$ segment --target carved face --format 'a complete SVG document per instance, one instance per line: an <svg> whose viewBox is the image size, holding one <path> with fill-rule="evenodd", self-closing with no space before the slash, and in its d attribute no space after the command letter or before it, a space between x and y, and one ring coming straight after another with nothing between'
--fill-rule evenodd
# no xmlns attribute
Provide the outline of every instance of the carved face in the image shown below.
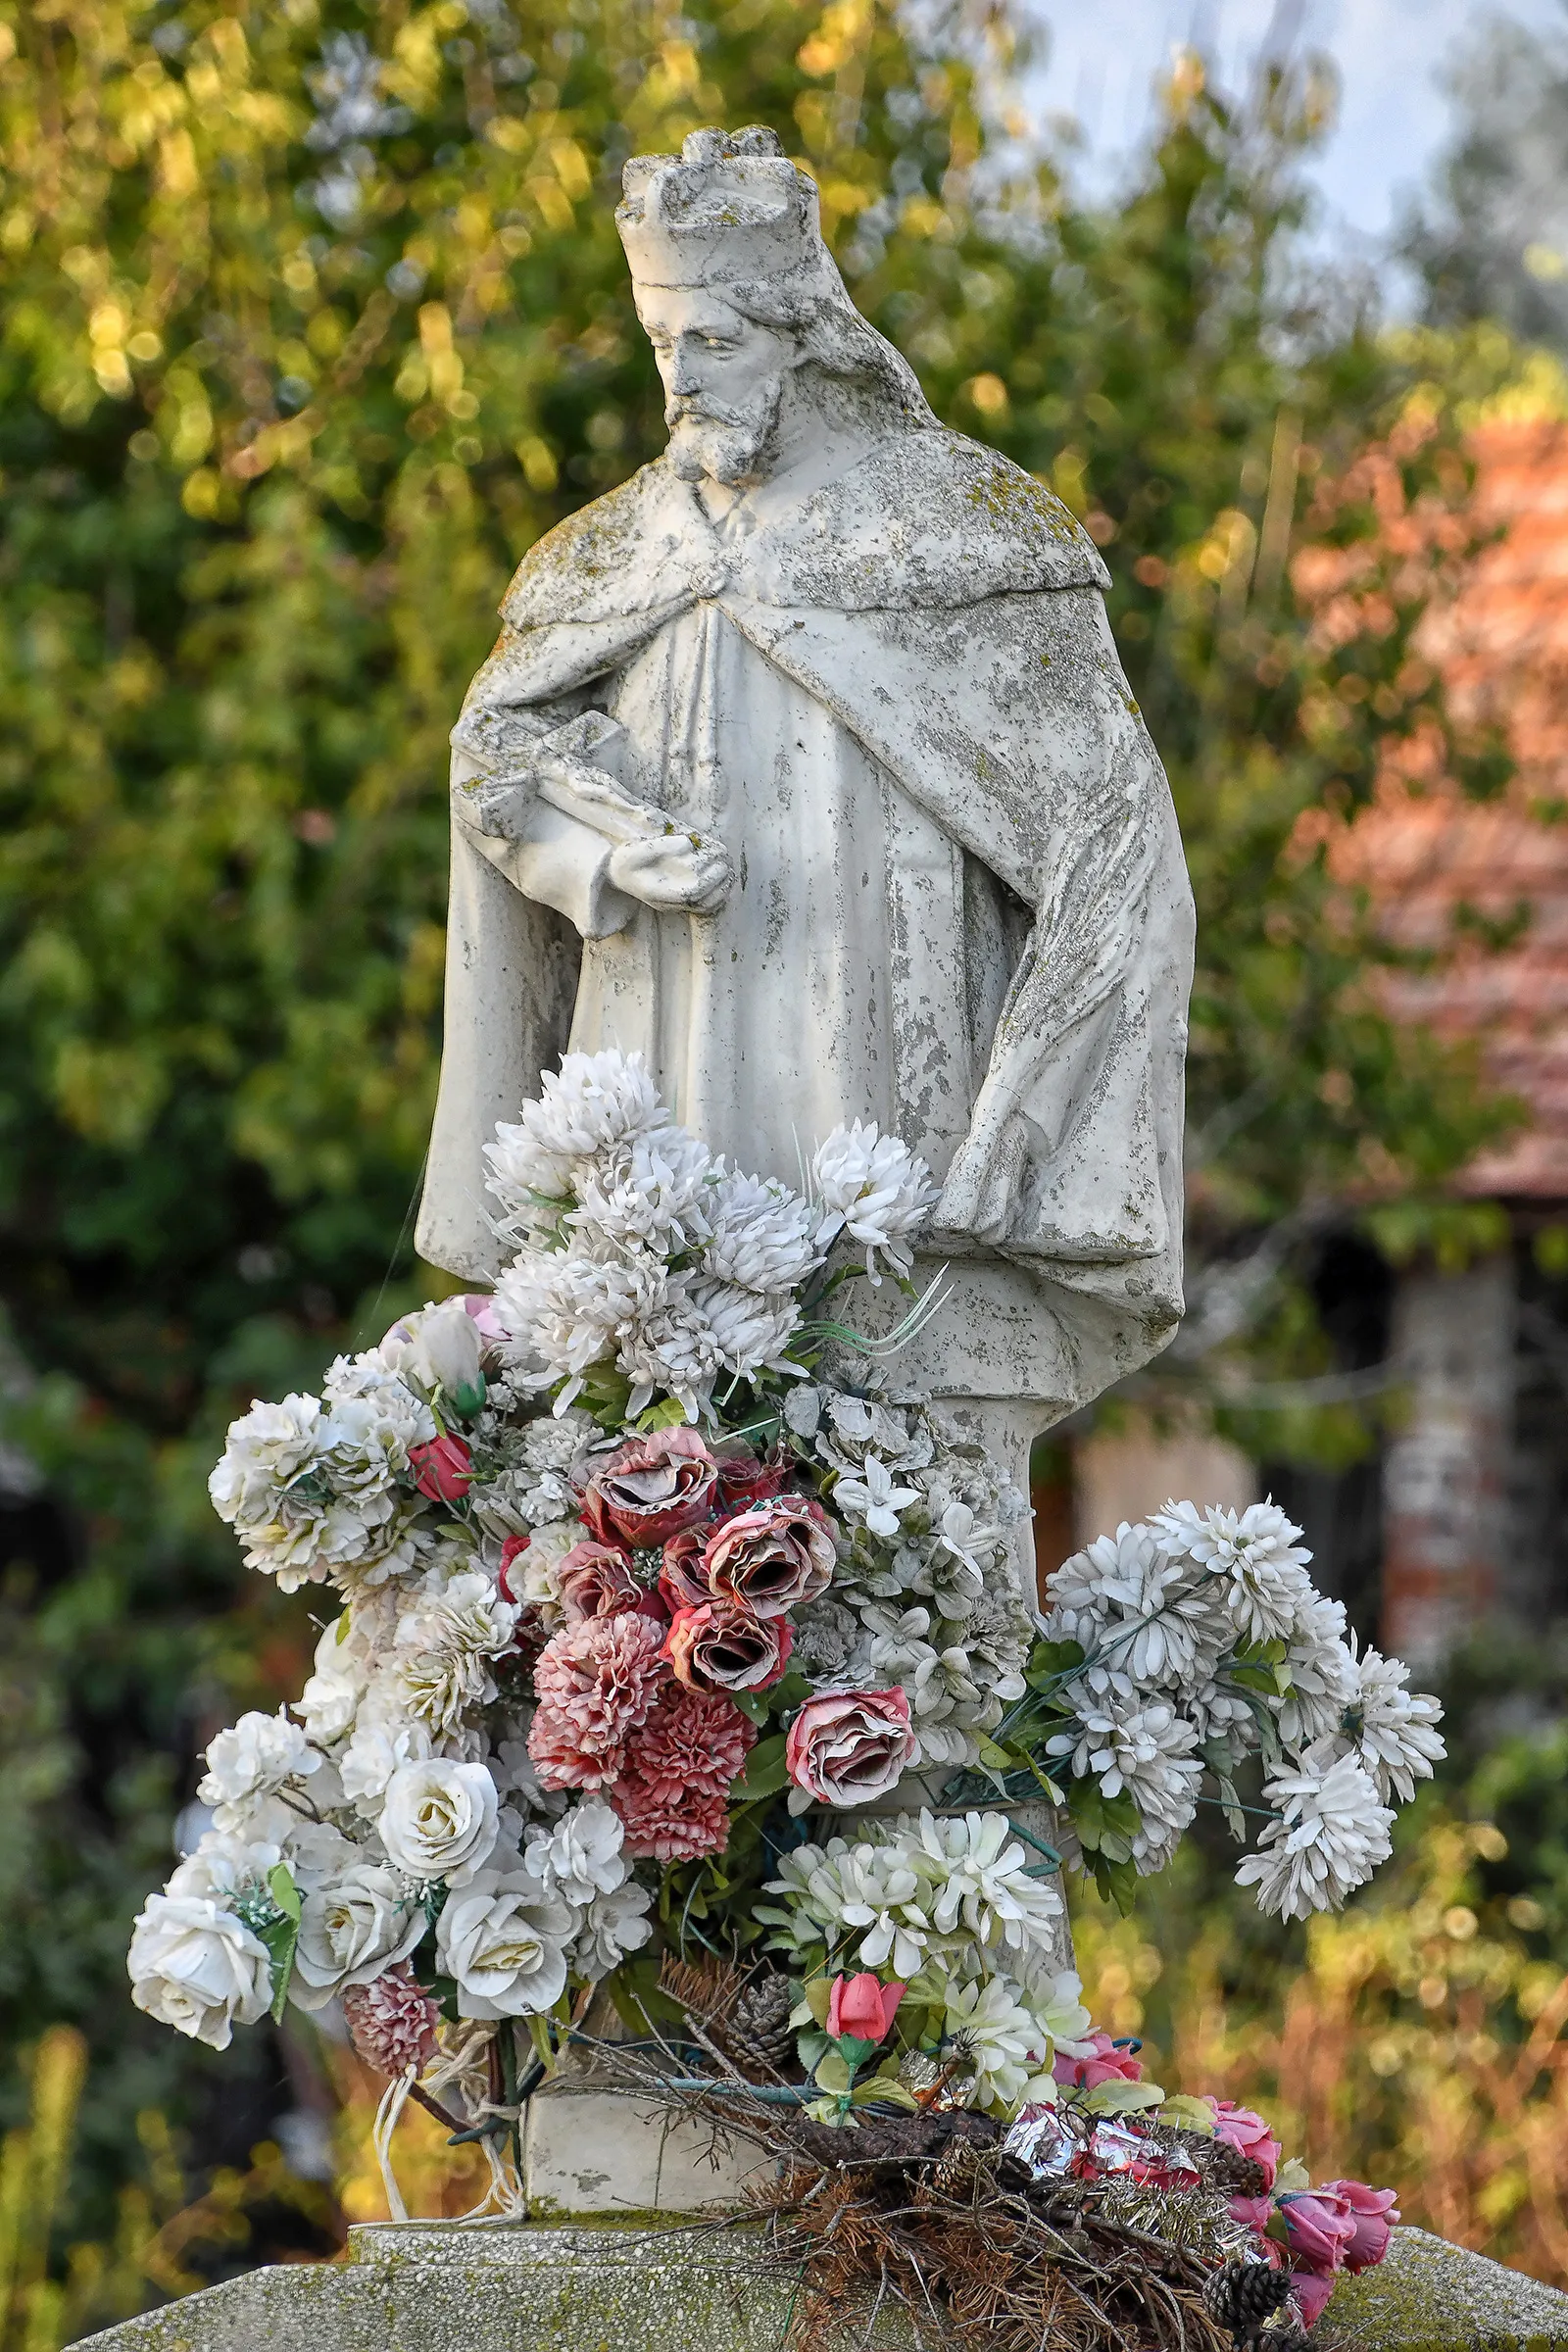
<svg viewBox="0 0 1568 2352"><path fill-rule="evenodd" d="M683 479L707 477L735 486L761 478L769 469L769 450L779 418L785 382L799 356L792 336L748 319L710 288L637 288L638 313L652 344L665 392L672 465Z"/></svg>

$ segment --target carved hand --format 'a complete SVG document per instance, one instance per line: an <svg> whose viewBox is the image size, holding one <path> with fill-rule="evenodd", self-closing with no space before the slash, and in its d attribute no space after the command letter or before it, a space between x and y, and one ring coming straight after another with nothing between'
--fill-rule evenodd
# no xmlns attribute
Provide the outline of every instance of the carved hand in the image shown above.
<svg viewBox="0 0 1568 2352"><path fill-rule="evenodd" d="M683 832L669 832L622 842L613 851L607 869L609 880L625 894L654 908L710 912L723 903L731 884L732 872L728 856L720 844Z"/></svg>

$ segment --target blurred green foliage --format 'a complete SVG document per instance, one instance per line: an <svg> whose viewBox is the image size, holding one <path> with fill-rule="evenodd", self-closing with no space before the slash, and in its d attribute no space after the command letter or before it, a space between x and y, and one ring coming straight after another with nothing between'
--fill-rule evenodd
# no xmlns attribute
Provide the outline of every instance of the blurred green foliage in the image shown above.
<svg viewBox="0 0 1568 2352"><path fill-rule="evenodd" d="M300 1381L435 1281L406 1245L439 1057L447 733L511 567L540 531L651 457L663 439L657 380L634 318L612 216L620 162L709 122L767 122L821 183L824 222L861 307L913 358L939 413L1054 481L1108 553L1119 642L1176 789L1201 909L1192 1065L1196 1240L1208 1254L1367 1183L1421 1203L1497 1122L1461 1068L1388 1027L1365 981L1381 951L1324 864L1323 839L1366 798L1389 741L1448 723L1410 634L1463 550L1462 521L1426 566L1394 561L1382 513L1347 471L1366 443L1385 443L1404 509L1461 517L1467 484L1459 428L1513 366L1506 346L1390 340L1337 289L1320 298L1296 272L1297 165L1330 104L1321 73L1272 68L1234 105L1183 62L1136 182L1116 205L1088 206L1023 137L1018 27L1003 6L935 4L905 24L875 0L0 0L0 1281L19 1354L7 1429L38 1462L69 1523L20 1516L0 1606L0 1720L8 1798L0 1825L0 2046L22 2050L51 2018L77 2025L92 2047L77 2172L58 2235L108 2231L142 2110L164 2108L209 2152L278 2099L266 2040L215 2060L132 2016L120 1964L130 1912L161 1875L195 1746L233 1706L296 1689L309 1624L244 1575L201 1490L231 1411ZM1348 564L1355 583L1331 628L1291 577L1305 548ZM1252 1353L1311 1362L1311 1319L1290 1293ZM1498 777L1489 744L1448 745L1476 785ZM24 2076L0 2068L0 2104L21 2113Z"/></svg>

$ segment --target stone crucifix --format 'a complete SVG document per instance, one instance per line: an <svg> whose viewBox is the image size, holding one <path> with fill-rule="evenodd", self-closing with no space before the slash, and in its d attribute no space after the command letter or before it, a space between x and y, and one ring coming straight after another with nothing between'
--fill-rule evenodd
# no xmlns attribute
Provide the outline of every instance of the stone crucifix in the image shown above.
<svg viewBox="0 0 1568 2352"><path fill-rule="evenodd" d="M1022 1478L1029 1438L1155 1353L1181 1317L1183 1064L1194 914L1169 788L1117 659L1101 598L1108 579L1098 551L1060 502L1017 466L937 422L907 363L857 312L819 234L817 192L765 129L694 132L680 154L628 162L617 221L666 395L667 452L546 536L522 562L502 607L503 629L454 730L452 869L444 1059L417 1243L426 1259L482 1281L502 1255L486 1214L482 1149L564 1050L639 1049L676 1118L739 1163L796 1181L803 1158L837 1122L871 1118L923 1153L943 1187L919 1275L948 1268L950 1302L899 1363L899 1379L949 1398L956 1417Z"/></svg>

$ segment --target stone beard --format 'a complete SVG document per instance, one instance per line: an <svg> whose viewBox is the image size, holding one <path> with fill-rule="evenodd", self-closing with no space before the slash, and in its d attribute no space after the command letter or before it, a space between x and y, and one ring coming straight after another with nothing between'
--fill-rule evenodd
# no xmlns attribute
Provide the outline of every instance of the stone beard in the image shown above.
<svg viewBox="0 0 1568 2352"><path fill-rule="evenodd" d="M839 1121L869 1117L922 1152L945 1187L922 1275L949 1266L954 1300L898 1366L897 1378L961 1399L1009 1401L1019 1437L1100 1392L1165 1343L1180 1316L1182 1068L1193 932L1190 895L1166 781L1122 674L1101 602L1102 562L1065 509L1027 473L935 421L906 364L856 314L817 233L815 192L763 132L702 133L682 153L629 164L619 221L666 393L667 454L550 534L523 561L503 607L503 631L457 727L445 1059L418 1241L426 1258L486 1279L502 1256L486 1219L482 1149L564 1050L640 1049L675 1117L740 1165L797 1182L803 1157ZM906 1303L884 1291L873 1310L884 1321Z"/></svg>

